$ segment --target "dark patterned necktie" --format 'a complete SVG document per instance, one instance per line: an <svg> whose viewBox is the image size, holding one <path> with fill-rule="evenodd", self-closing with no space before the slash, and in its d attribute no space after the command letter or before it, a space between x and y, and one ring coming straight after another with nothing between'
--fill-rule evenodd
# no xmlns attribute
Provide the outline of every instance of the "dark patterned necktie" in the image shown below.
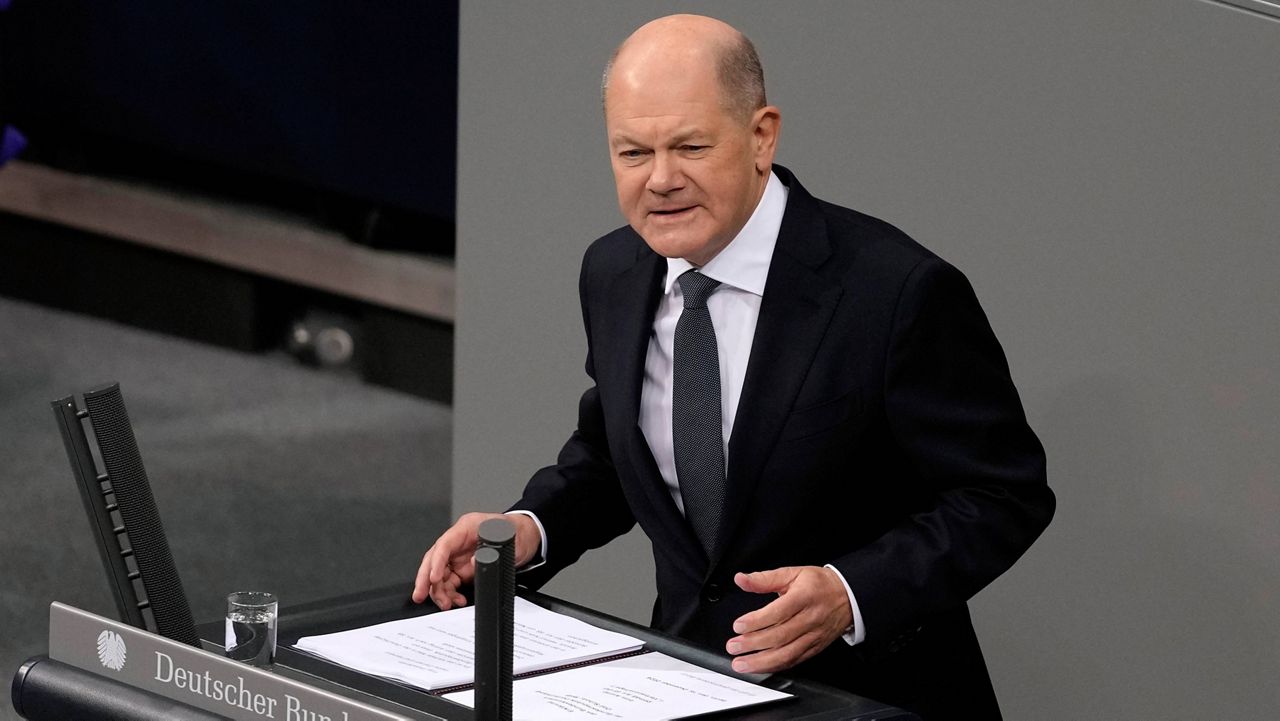
<svg viewBox="0 0 1280 721"><path fill-rule="evenodd" d="M709 556L715 547L717 528L725 492L725 464L723 444L720 372L715 333L706 304L707 298L720 283L690 269L677 279L683 295L684 308L675 328L673 358L673 443L677 477L686 517Z"/></svg>

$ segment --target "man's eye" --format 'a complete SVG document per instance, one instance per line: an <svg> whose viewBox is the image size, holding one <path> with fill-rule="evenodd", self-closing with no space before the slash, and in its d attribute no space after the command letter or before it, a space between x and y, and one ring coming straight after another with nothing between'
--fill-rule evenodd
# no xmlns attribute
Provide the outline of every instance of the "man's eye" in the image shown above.
<svg viewBox="0 0 1280 721"><path fill-rule="evenodd" d="M709 146L702 145L686 144L681 146L681 149L687 152L699 152L704 150Z"/></svg>
<svg viewBox="0 0 1280 721"><path fill-rule="evenodd" d="M627 160L634 160L643 157L644 151L633 149L631 150L624 150L619 153L620 157Z"/></svg>

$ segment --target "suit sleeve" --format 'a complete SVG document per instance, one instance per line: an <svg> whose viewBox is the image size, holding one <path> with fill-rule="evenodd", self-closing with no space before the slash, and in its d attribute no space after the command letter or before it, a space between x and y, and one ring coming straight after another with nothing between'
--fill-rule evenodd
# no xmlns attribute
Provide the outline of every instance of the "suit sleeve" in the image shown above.
<svg viewBox="0 0 1280 721"><path fill-rule="evenodd" d="M916 264L904 283L895 312L885 363L884 394L889 431L906 460L907 476L899 481L914 484L930 504L905 518L872 543L833 562L856 594L870 640L880 640L924 622L930 615L957 608L1011 566L1048 525L1056 502L1046 482L1044 449L1028 425L1004 355L967 280L958 270L933 257Z"/></svg>
<svg viewBox="0 0 1280 721"><path fill-rule="evenodd" d="M538 588L560 570L576 561L587 550L600 547L631 529L636 523L622 491L609 449L604 416L598 389L595 385L596 372L591 351L592 341L590 310L592 293L591 250L587 251L581 270L579 289L588 343L586 371L593 384L579 400L577 427L560 451L556 464L538 470L525 487L522 497L510 510L525 510L536 514L546 531L549 552L545 564L520 575L521 584Z"/></svg>

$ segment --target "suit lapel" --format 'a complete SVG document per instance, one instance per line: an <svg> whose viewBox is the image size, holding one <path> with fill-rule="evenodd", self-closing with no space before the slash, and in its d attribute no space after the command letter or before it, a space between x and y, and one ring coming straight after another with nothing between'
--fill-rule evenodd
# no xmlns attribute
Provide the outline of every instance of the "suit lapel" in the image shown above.
<svg viewBox="0 0 1280 721"><path fill-rule="evenodd" d="M603 312L605 321L601 326L603 343L595 342L591 350L599 359L599 368L617 369L601 375L600 382L610 384L603 389L617 400L619 419L637 419L647 348L665 269L664 259L650 251L638 239L637 262L612 280L607 305L591 312Z"/></svg>
<svg viewBox="0 0 1280 721"><path fill-rule="evenodd" d="M747 500L751 497L812 362L842 293L840 286L815 272L830 254L826 228L816 202L786 170L774 167L789 188L788 204L770 266L744 383L729 445L727 491L712 567L723 557L734 536Z"/></svg>

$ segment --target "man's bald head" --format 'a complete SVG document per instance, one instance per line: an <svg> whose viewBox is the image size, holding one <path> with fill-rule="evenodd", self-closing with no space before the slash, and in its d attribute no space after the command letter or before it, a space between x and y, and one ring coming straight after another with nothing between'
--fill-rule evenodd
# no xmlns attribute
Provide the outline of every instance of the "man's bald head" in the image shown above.
<svg viewBox="0 0 1280 721"><path fill-rule="evenodd" d="M681 14L656 19L639 28L616 49L606 65L603 75L601 93L602 105L607 106L610 81L616 71L631 71L634 66L658 62L674 62L687 63L689 72L714 67L723 105L729 114L745 123L756 110L767 105L762 66L755 48L748 38L730 25L710 17Z"/></svg>

